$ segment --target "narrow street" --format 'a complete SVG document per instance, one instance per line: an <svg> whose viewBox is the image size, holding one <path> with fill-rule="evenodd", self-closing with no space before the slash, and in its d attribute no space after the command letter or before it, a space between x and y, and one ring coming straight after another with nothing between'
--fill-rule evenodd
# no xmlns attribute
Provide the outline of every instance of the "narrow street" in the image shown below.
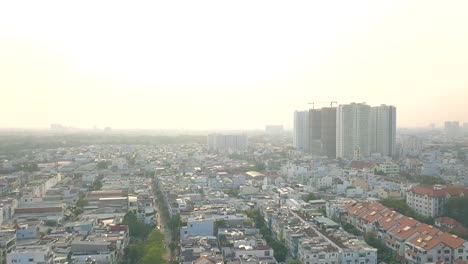
<svg viewBox="0 0 468 264"><path fill-rule="evenodd" d="M150 184L151 187L150 187L153 194L153 208L155 212L156 228L157 228L163 233L165 238L164 240L166 251L166 256L165 256L168 261L172 259L171 251L170 250L169 245L172 241L172 236L171 231L166 222L165 223L161 217L160 210L160 209L158 205L157 197L154 193L153 186L154 185Z"/></svg>

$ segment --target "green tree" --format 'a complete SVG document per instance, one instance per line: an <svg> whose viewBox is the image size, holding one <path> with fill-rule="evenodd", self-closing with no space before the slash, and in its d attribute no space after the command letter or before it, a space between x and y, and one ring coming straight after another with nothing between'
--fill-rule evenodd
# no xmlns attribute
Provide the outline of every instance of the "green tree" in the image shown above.
<svg viewBox="0 0 468 264"><path fill-rule="evenodd" d="M440 177L432 176L417 175L413 175L406 173L400 173L400 176L404 178L409 181L418 183L424 185L447 184L446 183L446 181Z"/></svg>
<svg viewBox="0 0 468 264"><path fill-rule="evenodd" d="M263 217L261 215L259 210L247 210L246 213L248 217L252 219L255 223L256 227L260 229L260 232L263 236L267 243L274 251L274 255L275 259L279 262L284 262L286 259L288 251L284 244L284 243L281 242L276 240L275 239L272 235L271 230L267 227Z"/></svg>
<svg viewBox="0 0 468 264"><path fill-rule="evenodd" d="M149 231L150 228L143 223L138 221L136 216L134 212L130 211L126 213L124 217L123 222L125 225L128 225L129 231L130 236L137 238L144 239L148 235Z"/></svg>
<svg viewBox="0 0 468 264"><path fill-rule="evenodd" d="M108 161L102 161L98 162L96 166L98 167L96 168L100 170L107 169L110 165L111 163Z"/></svg>
<svg viewBox="0 0 468 264"><path fill-rule="evenodd" d="M218 229L222 228L226 228L227 226L226 221L224 220L219 220L215 222L214 227L214 232L216 236L218 233Z"/></svg>
<svg viewBox="0 0 468 264"><path fill-rule="evenodd" d="M79 207L75 207L75 209L73 211L74 216L76 217L83 213L83 209Z"/></svg>
<svg viewBox="0 0 468 264"><path fill-rule="evenodd" d="M400 263L395 259L394 254L391 249L387 248L383 243L383 242L376 237L375 233L370 232L366 234L365 239L366 243L371 246L377 249L377 251L378 263L383 262L390 264L395 264Z"/></svg>
<svg viewBox="0 0 468 264"><path fill-rule="evenodd" d="M166 251L164 247L164 237L163 235L159 230L155 229L150 235L146 243L145 249L144 251L145 253L142 259L141 263L143 264L166 263L167 263L167 261L164 256Z"/></svg>
<svg viewBox="0 0 468 264"><path fill-rule="evenodd" d="M262 162L256 162L253 169L256 171L264 171L266 168L265 164Z"/></svg>
<svg viewBox="0 0 468 264"><path fill-rule="evenodd" d="M445 208L445 216L447 216L456 220L465 226L468 226L468 197L462 196L464 197L451 197L447 202Z"/></svg>
<svg viewBox="0 0 468 264"><path fill-rule="evenodd" d="M316 200L318 199L314 193L310 193L305 197L304 201L309 202L307 201Z"/></svg>
<svg viewBox="0 0 468 264"><path fill-rule="evenodd" d="M31 172L38 171L39 169L37 163L28 162L24 162L17 165L16 166L16 170L27 172Z"/></svg>
<svg viewBox="0 0 468 264"><path fill-rule="evenodd" d="M126 263L129 264L138 264L145 254L145 245L142 243L135 243L125 248L124 258Z"/></svg>
<svg viewBox="0 0 468 264"><path fill-rule="evenodd" d="M385 174L382 170L376 169L374 171L375 176L376 175L386 176L386 172Z"/></svg>
<svg viewBox="0 0 468 264"><path fill-rule="evenodd" d="M177 243L173 241L169 244L169 247L172 253L173 252L174 252L177 247Z"/></svg>
<svg viewBox="0 0 468 264"><path fill-rule="evenodd" d="M85 199L81 197L76 203L76 206L82 208L88 205L89 204L88 200Z"/></svg>
<svg viewBox="0 0 468 264"><path fill-rule="evenodd" d="M229 195L231 197L239 197L239 191L236 189L232 188L227 191L224 192Z"/></svg>
<svg viewBox="0 0 468 264"><path fill-rule="evenodd" d="M102 178L97 177L99 178L97 179L93 182L93 184L91 188L91 190L96 191L101 190L102 186L103 186L102 183Z"/></svg>
<svg viewBox="0 0 468 264"><path fill-rule="evenodd" d="M253 227L254 225L254 221L251 219L245 219L243 222L244 226L249 227Z"/></svg>
<svg viewBox="0 0 468 264"><path fill-rule="evenodd" d="M382 199L384 200L379 201L384 205L406 216L411 217L421 222L423 222L427 224L431 225L435 224L433 219L429 217L425 217L415 212L412 208L407 205L405 200L403 199Z"/></svg>
<svg viewBox="0 0 468 264"><path fill-rule="evenodd" d="M358 236L362 235L362 232L356 228L352 225L348 223L344 223L342 226L344 230L345 230L350 233L355 235Z"/></svg>

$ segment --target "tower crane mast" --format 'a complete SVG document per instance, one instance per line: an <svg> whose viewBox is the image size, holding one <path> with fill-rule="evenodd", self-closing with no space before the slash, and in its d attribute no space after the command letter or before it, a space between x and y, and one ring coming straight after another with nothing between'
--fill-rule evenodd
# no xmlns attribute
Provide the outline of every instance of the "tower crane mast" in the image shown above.
<svg viewBox="0 0 468 264"><path fill-rule="evenodd" d="M331 108L333 105L333 104L337 104L339 102L335 101L330 102L310 102L306 104L312 105L312 109L315 109L315 104L327 104L329 103Z"/></svg>

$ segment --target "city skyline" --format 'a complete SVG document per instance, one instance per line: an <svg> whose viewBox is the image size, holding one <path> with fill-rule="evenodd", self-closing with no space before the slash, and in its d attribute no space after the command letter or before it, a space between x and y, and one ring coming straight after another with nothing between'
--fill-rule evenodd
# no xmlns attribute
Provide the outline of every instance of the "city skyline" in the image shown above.
<svg viewBox="0 0 468 264"><path fill-rule="evenodd" d="M4 114L0 122L0 127L20 127L45 128L54 123L84 128L99 127L161 129L248 129L263 128L265 124L282 124L288 129L292 128L291 113L296 109L306 108L308 102L336 101L340 103L363 102L374 105L384 101L399 108L398 127L425 127L432 123L443 124L447 119L468 122L468 114L464 109L468 96L468 54L467 1L453 1L442 5L437 1L412 2L394 1L379 3L372 1L356 1L337 4L330 2L300 2L293 4L267 1L226 3L216 1L186 2L182 5L170 2L123 4L107 1L96 3L73 3L48 1L30 2L27 9L15 0L0 4L0 45L0 88L2 96L0 111Z"/></svg>

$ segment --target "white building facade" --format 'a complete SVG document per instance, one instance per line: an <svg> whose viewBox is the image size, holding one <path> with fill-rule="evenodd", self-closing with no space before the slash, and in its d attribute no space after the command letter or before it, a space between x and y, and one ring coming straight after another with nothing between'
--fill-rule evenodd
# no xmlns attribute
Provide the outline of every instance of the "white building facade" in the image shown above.
<svg viewBox="0 0 468 264"><path fill-rule="evenodd" d="M337 158L342 158L359 160L362 157L367 157L370 152L369 143L370 123L369 125L370 113L370 106L364 103L350 103L352 104L338 106L337 112L336 139L336 154Z"/></svg>
<svg viewBox="0 0 468 264"><path fill-rule="evenodd" d="M309 149L309 111L295 111L294 114L294 120L293 143L293 147L298 150L303 151L308 151Z"/></svg>
<svg viewBox="0 0 468 264"><path fill-rule="evenodd" d="M208 134L207 140L208 150L213 151L245 151L248 146L248 138L246 134L227 135L219 134Z"/></svg>
<svg viewBox="0 0 468 264"><path fill-rule="evenodd" d="M370 153L378 153L383 156L391 157L395 155L396 137L396 109L394 106L383 105L374 107L371 108L370 117L370 130L369 141Z"/></svg>

